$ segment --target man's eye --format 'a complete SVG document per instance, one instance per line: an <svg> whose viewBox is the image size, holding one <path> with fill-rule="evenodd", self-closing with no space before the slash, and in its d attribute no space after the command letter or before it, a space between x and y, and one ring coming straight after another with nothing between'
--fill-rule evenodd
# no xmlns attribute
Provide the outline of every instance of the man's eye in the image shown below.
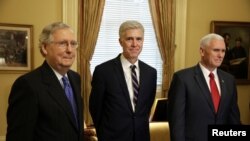
<svg viewBox="0 0 250 141"><path fill-rule="evenodd" d="M130 38L127 38L128 41L133 39L129 37Z"/></svg>
<svg viewBox="0 0 250 141"><path fill-rule="evenodd" d="M67 46L68 43L64 41L58 43L60 44L58 45L63 46Z"/></svg>
<svg viewBox="0 0 250 141"><path fill-rule="evenodd" d="M77 46L78 44L79 43L73 41L69 43L73 46Z"/></svg>
<svg viewBox="0 0 250 141"><path fill-rule="evenodd" d="M141 41L143 39L141 38L137 38L138 41Z"/></svg>

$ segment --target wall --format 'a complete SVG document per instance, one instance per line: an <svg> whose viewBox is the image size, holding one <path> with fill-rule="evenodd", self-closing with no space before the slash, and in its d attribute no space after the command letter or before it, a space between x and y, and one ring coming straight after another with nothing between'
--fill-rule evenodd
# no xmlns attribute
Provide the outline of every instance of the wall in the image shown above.
<svg viewBox="0 0 250 141"><path fill-rule="evenodd" d="M177 0L177 14L179 18L177 16L176 42L177 46L175 60L178 62L175 62L175 70L177 70L188 67L192 66L197 63L200 58L199 53L199 41L201 37L210 32L210 23L212 20L231 21L245 21L250 22L250 0L206 0L208 1L200 0ZM250 113L249 109L250 99L250 92L249 94L250 89L249 85L237 85L238 93L238 98L241 115L241 119L244 124L250 124Z"/></svg>
<svg viewBox="0 0 250 141"><path fill-rule="evenodd" d="M6 23L25 24L29 24L33 25L34 31L33 38L34 36L34 48L32 52L34 57L32 60L35 68L43 62L43 58L40 54L38 47L38 37L43 27L48 24L55 21L62 21L62 0L40 0L42 1L36 0L0 0L0 23ZM7 104L9 92L12 84L16 78L23 73L0 73L0 140L3 140L6 133L6 113L8 104Z"/></svg>

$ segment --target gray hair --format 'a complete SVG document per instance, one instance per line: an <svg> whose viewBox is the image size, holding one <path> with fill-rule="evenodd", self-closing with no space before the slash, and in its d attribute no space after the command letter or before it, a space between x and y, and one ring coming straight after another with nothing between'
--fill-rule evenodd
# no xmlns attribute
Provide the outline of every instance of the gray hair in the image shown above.
<svg viewBox="0 0 250 141"><path fill-rule="evenodd" d="M119 37L121 38L122 37L124 32L130 29L140 29L142 32L144 36L144 29L143 25L139 22L135 20L129 20L124 22L120 25L119 32Z"/></svg>
<svg viewBox="0 0 250 141"><path fill-rule="evenodd" d="M200 47L203 48L207 47L210 43L212 40L223 40L224 42L224 39L221 35L213 33L209 33L211 34L208 34L201 38L200 43Z"/></svg>
<svg viewBox="0 0 250 141"><path fill-rule="evenodd" d="M40 32L39 41L39 47L41 52L41 47L45 44L47 44L51 42L52 40L53 42L53 36L52 36L54 32L60 29L71 29L72 31L73 33L73 31L70 26L64 23L60 22L57 22L50 24L44 27L41 33Z"/></svg>

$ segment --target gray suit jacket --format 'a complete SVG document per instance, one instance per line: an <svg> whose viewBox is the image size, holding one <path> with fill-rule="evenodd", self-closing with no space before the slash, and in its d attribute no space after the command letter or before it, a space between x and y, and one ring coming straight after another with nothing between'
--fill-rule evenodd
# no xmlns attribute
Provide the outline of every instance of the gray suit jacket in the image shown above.
<svg viewBox="0 0 250 141"><path fill-rule="evenodd" d="M237 103L237 93L235 81L232 75L223 71L219 69L217 71L219 79L221 90L221 99L217 114L215 112L209 88L206 82L200 67L198 63L198 65L190 68L179 71L174 74L172 82L170 88L168 97L169 103L169 120L171 136L171 141L207 141L208 135L208 125L223 124L240 124L240 116L239 109Z"/></svg>

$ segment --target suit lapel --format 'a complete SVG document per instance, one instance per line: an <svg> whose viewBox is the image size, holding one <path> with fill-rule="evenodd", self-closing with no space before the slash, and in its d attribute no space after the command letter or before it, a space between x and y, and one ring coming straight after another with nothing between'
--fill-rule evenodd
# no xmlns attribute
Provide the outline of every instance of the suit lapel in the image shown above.
<svg viewBox="0 0 250 141"><path fill-rule="evenodd" d="M139 86L140 84L140 88L139 90L137 104L136 108L138 108L140 104L143 100L143 99L145 96L146 98L145 93L142 92L148 91L143 89L147 87L145 87L145 82L146 82L148 77L147 76L146 72L144 71L145 69L145 65L143 65L140 61L139 59L140 76L140 81L138 82L140 82Z"/></svg>
<svg viewBox="0 0 250 141"><path fill-rule="evenodd" d="M70 106L63 89L61 85L56 76L52 70L48 65L46 62L45 62L42 67L42 77L43 81L47 87L47 91L48 91L50 95L58 105L62 107L66 114L69 118L73 125L76 127L75 124L75 120L72 115L73 115L73 113Z"/></svg>
<svg viewBox="0 0 250 141"><path fill-rule="evenodd" d="M119 81L121 87L125 98L127 102L128 106L132 113L133 110L132 105L130 99L128 88L125 78L124 73L120 59L120 55L118 55L118 57L114 59L114 70L116 75L117 73L117 77Z"/></svg>
<svg viewBox="0 0 250 141"><path fill-rule="evenodd" d="M217 113L221 113L219 112L222 107L225 107L223 105L226 98L226 96L225 96L227 92L224 79L222 73L220 72L222 71L217 69L217 73L218 73L219 80L221 91L221 97L219 106L218 111Z"/></svg>
<svg viewBox="0 0 250 141"><path fill-rule="evenodd" d="M70 71L69 71L68 75L70 83L71 83L74 93L74 95L77 107L78 121L82 121L78 119L82 118L81 117L80 115L83 113L78 109L82 109L79 107L83 106L80 104L82 103L81 99L82 101L81 95L81 91L80 87L76 87L80 85L76 83L78 83L77 81L73 81L75 80L73 75L72 75ZM79 124L81 124L80 122Z"/></svg>
<svg viewBox="0 0 250 141"><path fill-rule="evenodd" d="M212 100L210 91L205 79L200 67L199 64L195 67L195 79L197 83L197 84L200 88L201 92L202 90L203 95L208 103L209 106L213 112L215 112L214 109L213 103Z"/></svg>

